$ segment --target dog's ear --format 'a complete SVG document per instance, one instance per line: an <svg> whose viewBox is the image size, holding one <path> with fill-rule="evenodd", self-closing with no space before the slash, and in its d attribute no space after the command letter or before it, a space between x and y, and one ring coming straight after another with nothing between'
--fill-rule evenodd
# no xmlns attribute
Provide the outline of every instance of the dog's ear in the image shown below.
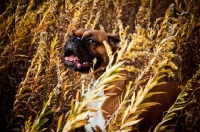
<svg viewBox="0 0 200 132"><path fill-rule="evenodd" d="M114 48L119 48L120 47L119 42L120 42L120 38L119 35L115 34L107 34L108 36L108 42L112 45L116 47Z"/></svg>
<svg viewBox="0 0 200 132"><path fill-rule="evenodd" d="M86 29L81 29L83 28L73 31L73 34L71 35L82 38L84 33L88 30Z"/></svg>

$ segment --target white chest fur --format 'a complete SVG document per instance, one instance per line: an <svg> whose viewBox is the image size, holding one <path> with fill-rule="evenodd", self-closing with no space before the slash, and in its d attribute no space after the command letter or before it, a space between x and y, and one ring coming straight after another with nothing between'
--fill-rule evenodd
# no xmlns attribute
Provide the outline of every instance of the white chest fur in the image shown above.
<svg viewBox="0 0 200 132"><path fill-rule="evenodd" d="M102 111L99 110L95 112L90 112L88 116L90 117L88 121L90 123L86 125L85 126L85 130L88 132L92 132L97 129L95 128L98 127L99 127L103 132L105 128L105 124L106 122L103 116ZM101 109L102 105L103 105L104 101L100 101L102 102L98 102L90 103L88 107L97 108ZM103 91L97 96L104 96L104 91Z"/></svg>

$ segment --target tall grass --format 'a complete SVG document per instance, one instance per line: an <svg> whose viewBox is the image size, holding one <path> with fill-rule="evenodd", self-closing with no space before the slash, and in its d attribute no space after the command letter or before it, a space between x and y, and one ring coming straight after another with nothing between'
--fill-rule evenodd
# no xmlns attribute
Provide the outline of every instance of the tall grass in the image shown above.
<svg viewBox="0 0 200 132"><path fill-rule="evenodd" d="M135 77L132 81L127 83L127 89L124 98L119 99L121 103L116 111L107 123L108 131L131 131L133 125L140 121L139 114L157 102L140 103L146 98L152 95L161 93L149 93L148 91L157 85L169 80L188 81L188 86L190 83L190 79L199 84L199 72L198 72L200 61L198 52L200 48L199 43L199 26L200 15L198 11L200 10L199 2L191 0L187 1L175 0L174 4L166 2L165 4L153 1L119 0L115 1L109 0L79 0L43 1L40 3L33 0L29 1L18 1L18 3L11 1L4 12L0 16L0 49L1 53L0 64L0 70L2 77L1 91L5 96L1 99L8 100L10 93L4 92L8 89L12 89L14 104L9 102L12 107L12 111L6 114L8 121L8 126L7 130L20 131L64 131L83 130L79 128L87 123L87 116L88 112L97 108L87 108L88 103L93 102L97 102L106 98L96 96L105 88L110 88L115 81L123 80L125 76L120 71L125 71ZM84 77L77 73L64 68L63 63L63 48L70 34L78 28L98 29L107 32L119 34L121 39L120 45L121 47L117 53L117 59L115 63L112 63L113 59L112 53L109 54L110 62L103 74L94 82L94 71ZM196 114L185 114L184 108L190 112L192 105L198 114L199 104L193 100L200 100L198 89L200 85L196 85L197 89L190 95L194 97L187 100L185 96L189 92L185 88L178 98L176 103L170 108L169 113L157 127L155 131L159 131L163 128L170 129L166 126L162 127L163 122L176 115L175 111L182 111L182 116L191 120L177 120L177 128L183 127L181 129L193 131L198 125L199 118L192 122L191 121ZM188 127L188 122L194 127ZM7 105L3 103L3 108ZM171 128L172 130L176 130L176 128ZM90 89L94 89L93 93ZM138 89L137 93L134 89Z"/></svg>

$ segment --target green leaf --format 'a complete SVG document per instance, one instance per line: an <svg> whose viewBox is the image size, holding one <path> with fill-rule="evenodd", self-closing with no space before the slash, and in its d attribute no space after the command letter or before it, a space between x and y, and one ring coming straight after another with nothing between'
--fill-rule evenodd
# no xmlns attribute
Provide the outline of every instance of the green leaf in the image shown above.
<svg viewBox="0 0 200 132"><path fill-rule="evenodd" d="M154 102L149 102L145 103L141 103L138 107L138 109L142 109L146 108L157 105L160 105L160 103Z"/></svg>

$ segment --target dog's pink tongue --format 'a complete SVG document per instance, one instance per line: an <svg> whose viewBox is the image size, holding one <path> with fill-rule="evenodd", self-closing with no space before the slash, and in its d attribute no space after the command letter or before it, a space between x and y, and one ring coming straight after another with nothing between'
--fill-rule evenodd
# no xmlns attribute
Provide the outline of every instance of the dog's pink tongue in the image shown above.
<svg viewBox="0 0 200 132"><path fill-rule="evenodd" d="M74 62L75 65L79 68L81 68L81 65L79 61L81 60L75 55L71 55L67 57L65 57L66 62L67 61Z"/></svg>
<svg viewBox="0 0 200 132"><path fill-rule="evenodd" d="M81 68L81 64L77 61L76 62L76 66L79 68Z"/></svg>
<svg viewBox="0 0 200 132"><path fill-rule="evenodd" d="M75 55L71 55L67 57L65 57L66 62L67 61L79 61L80 59Z"/></svg>

